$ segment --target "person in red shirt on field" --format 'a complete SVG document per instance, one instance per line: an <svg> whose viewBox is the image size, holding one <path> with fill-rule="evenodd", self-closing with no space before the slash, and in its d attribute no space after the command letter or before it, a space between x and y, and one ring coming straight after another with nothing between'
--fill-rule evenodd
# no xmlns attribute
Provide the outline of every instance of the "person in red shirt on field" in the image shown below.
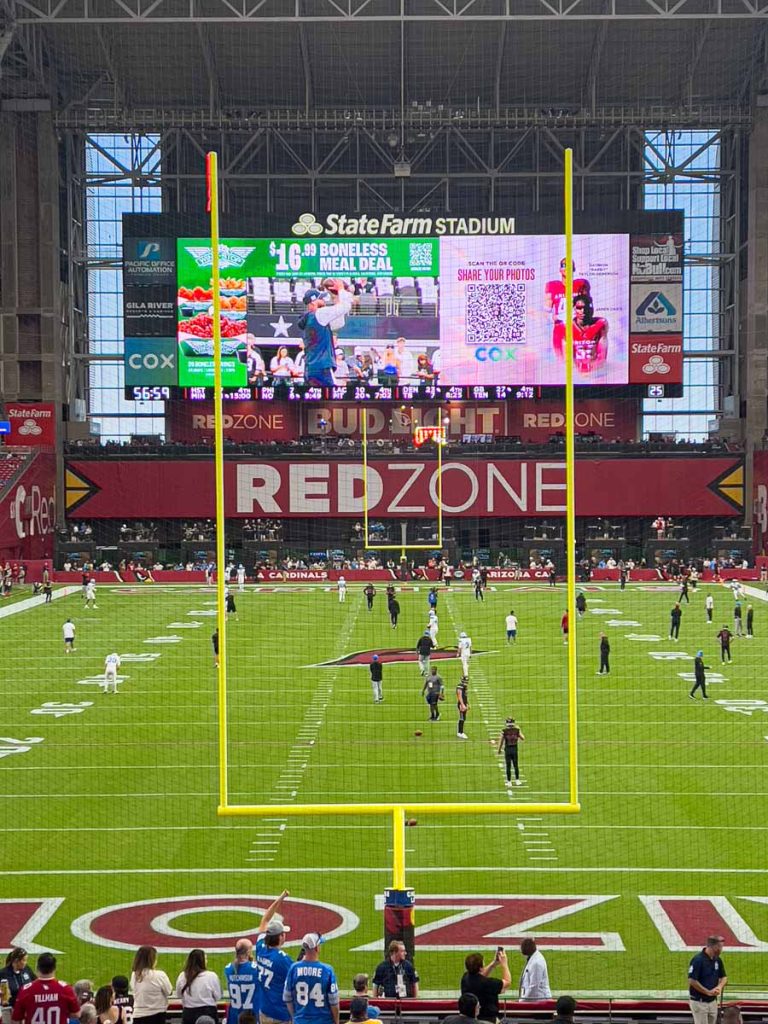
<svg viewBox="0 0 768 1024"><path fill-rule="evenodd" d="M561 631L564 637L564 644L568 644L569 624L569 620L568 611L566 610L563 615L561 619Z"/></svg>
<svg viewBox="0 0 768 1024"><path fill-rule="evenodd" d="M80 1003L74 989L69 985L56 979L56 957L52 954L47 952L40 955L37 960L37 978L22 988L17 997L10 1018L14 1024L64 1024L71 1018L78 1018L80 1013Z"/></svg>

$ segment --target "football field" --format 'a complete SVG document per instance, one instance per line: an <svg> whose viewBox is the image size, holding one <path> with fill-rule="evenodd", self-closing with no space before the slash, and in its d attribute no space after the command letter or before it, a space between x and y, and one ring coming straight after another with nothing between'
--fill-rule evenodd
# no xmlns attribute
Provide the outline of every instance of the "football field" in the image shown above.
<svg viewBox="0 0 768 1024"><path fill-rule="evenodd" d="M466 586L440 591L437 667L446 687L440 722L430 723L414 648L427 623L427 585L400 587L398 629L391 628L382 585L369 612L360 586L351 586L343 604L330 586L248 586L229 625L228 742L230 802L237 804L496 802L511 805L509 815L421 815L406 831L407 883L417 891L417 962L423 993L455 993L468 951L508 946L514 980L522 966L518 936L533 933L547 956L554 993L682 994L688 960L712 930L726 935L725 961L733 991L766 991L764 966L768 943L768 775L768 609L757 586L747 592L755 611L755 639L733 639L733 663L721 666L716 632L732 622L733 596L716 586L714 624L706 623L703 586L684 606L679 643L667 638L677 587L629 584L625 592L611 584L585 586L587 613L577 624L580 815L523 814L514 804L567 801L568 727L566 651L560 631L566 589L529 584L491 586L480 603ZM147 941L161 948L160 964L174 979L191 944L205 946L217 971L228 961L232 938L252 930L259 912L284 886L292 892L284 910L294 938L315 927L329 936L323 952L347 992L356 970L372 971L382 954L382 895L392 875L392 822L386 817L265 814L262 818L218 818L217 701L211 637L215 624L215 592L204 587L100 586L96 610L84 610L79 586L47 606L0 605L0 766L4 804L0 906L1 945L60 951L62 978L104 980L129 970L134 947ZM509 714L522 726L521 786L507 789L495 742ZM473 639L466 741L457 740L455 691L461 665L452 654L462 629ZM702 648L709 668L708 701L688 699L695 653ZM122 656L119 694L103 694L98 684L105 656L114 650ZM384 661L383 704L374 704L367 665L374 652ZM611 675L597 677L600 632L611 639ZM77 626L76 652L66 656L60 626L70 616ZM506 644L504 616L512 609L520 620L517 644Z"/></svg>

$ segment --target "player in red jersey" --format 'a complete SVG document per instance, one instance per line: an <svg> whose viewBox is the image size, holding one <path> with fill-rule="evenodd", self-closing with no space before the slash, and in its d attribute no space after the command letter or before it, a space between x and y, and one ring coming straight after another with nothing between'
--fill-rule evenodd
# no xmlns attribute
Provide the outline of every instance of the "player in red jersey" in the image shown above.
<svg viewBox="0 0 768 1024"><path fill-rule="evenodd" d="M50 953L43 953L37 958L37 978L21 989L13 1007L11 1019L16 1024L64 1024L71 1018L78 1018L80 1013L80 1003L72 987L56 979L56 958Z"/></svg>
<svg viewBox="0 0 768 1024"><path fill-rule="evenodd" d="M575 368L582 373L589 373L594 367L606 362L608 347L608 322L603 317L595 316L590 296L576 296L574 302L573 331L573 353ZM553 346L558 357L564 358L565 323L557 322L553 331Z"/></svg>
<svg viewBox="0 0 768 1024"><path fill-rule="evenodd" d="M545 308L551 315L554 323L562 322L563 309L565 301L565 285L566 259L561 259L560 264L560 279L548 281L545 286ZM586 279L574 276L573 285L573 293L574 299L579 296L589 296L591 292L590 282Z"/></svg>

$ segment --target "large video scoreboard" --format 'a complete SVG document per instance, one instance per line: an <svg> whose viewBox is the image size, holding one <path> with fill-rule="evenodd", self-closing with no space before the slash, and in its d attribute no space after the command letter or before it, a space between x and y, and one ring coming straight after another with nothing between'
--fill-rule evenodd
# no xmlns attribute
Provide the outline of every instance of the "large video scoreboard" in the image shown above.
<svg viewBox="0 0 768 1024"><path fill-rule="evenodd" d="M502 222L508 233L391 235L370 233L381 222L360 218L346 220L347 229L364 227L368 233L338 234L340 221L303 214L293 226L294 235L224 237L220 245L223 383L230 399L354 400L489 399L536 396L565 385L566 320L573 320L572 358L576 385L590 389L618 388L659 397L679 394L682 381L682 224L677 214L660 231L658 215L649 217L647 232L638 213L627 229L575 234L574 239L574 299L572 309L565 308L565 239L559 234L509 233L511 218L452 219L458 225L476 223L480 229ZM210 397L213 379L212 255L209 238L125 236L125 383L127 396L141 400ZM305 318L311 303L335 301L327 280L346 291L347 316L337 332L333 387L309 387L304 374ZM429 229L429 218L413 222Z"/></svg>

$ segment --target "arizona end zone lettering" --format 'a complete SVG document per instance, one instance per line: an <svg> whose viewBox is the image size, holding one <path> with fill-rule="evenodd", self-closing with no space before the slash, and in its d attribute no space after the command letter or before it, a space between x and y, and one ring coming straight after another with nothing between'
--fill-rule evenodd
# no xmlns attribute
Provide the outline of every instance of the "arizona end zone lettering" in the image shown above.
<svg viewBox="0 0 768 1024"><path fill-rule="evenodd" d="M626 948L620 930L635 899L640 901L669 952L698 952L703 934L722 934L730 953L766 953L768 943L757 935L748 921L751 904L765 904L765 897L737 897L738 907L724 896L516 895L432 895L418 893L417 909L430 911L431 921L416 928L417 949L428 951L457 951L469 948L492 949L500 943L511 945L527 935L534 935L541 949L575 952L623 952ZM160 953L184 953L193 948L202 948L211 953L229 953L242 932L230 935L210 932L211 913L234 912L253 915L254 929L271 900L269 896L227 894L160 898L102 907L82 914L69 924L73 938L96 946L132 951L141 945L154 945ZM46 898L0 899L0 947L5 951L21 945L33 954L52 948L44 939L47 922L66 913L66 900L61 897ZM328 902L289 898L283 910L295 936L316 928L328 939L345 939L351 951L381 950L380 940L361 945L354 935L361 921L354 911ZM618 930L597 932L579 928L579 915L602 905L600 919ZM182 931L176 924L178 917L186 920ZM289 939L285 946L296 946L299 939Z"/></svg>

